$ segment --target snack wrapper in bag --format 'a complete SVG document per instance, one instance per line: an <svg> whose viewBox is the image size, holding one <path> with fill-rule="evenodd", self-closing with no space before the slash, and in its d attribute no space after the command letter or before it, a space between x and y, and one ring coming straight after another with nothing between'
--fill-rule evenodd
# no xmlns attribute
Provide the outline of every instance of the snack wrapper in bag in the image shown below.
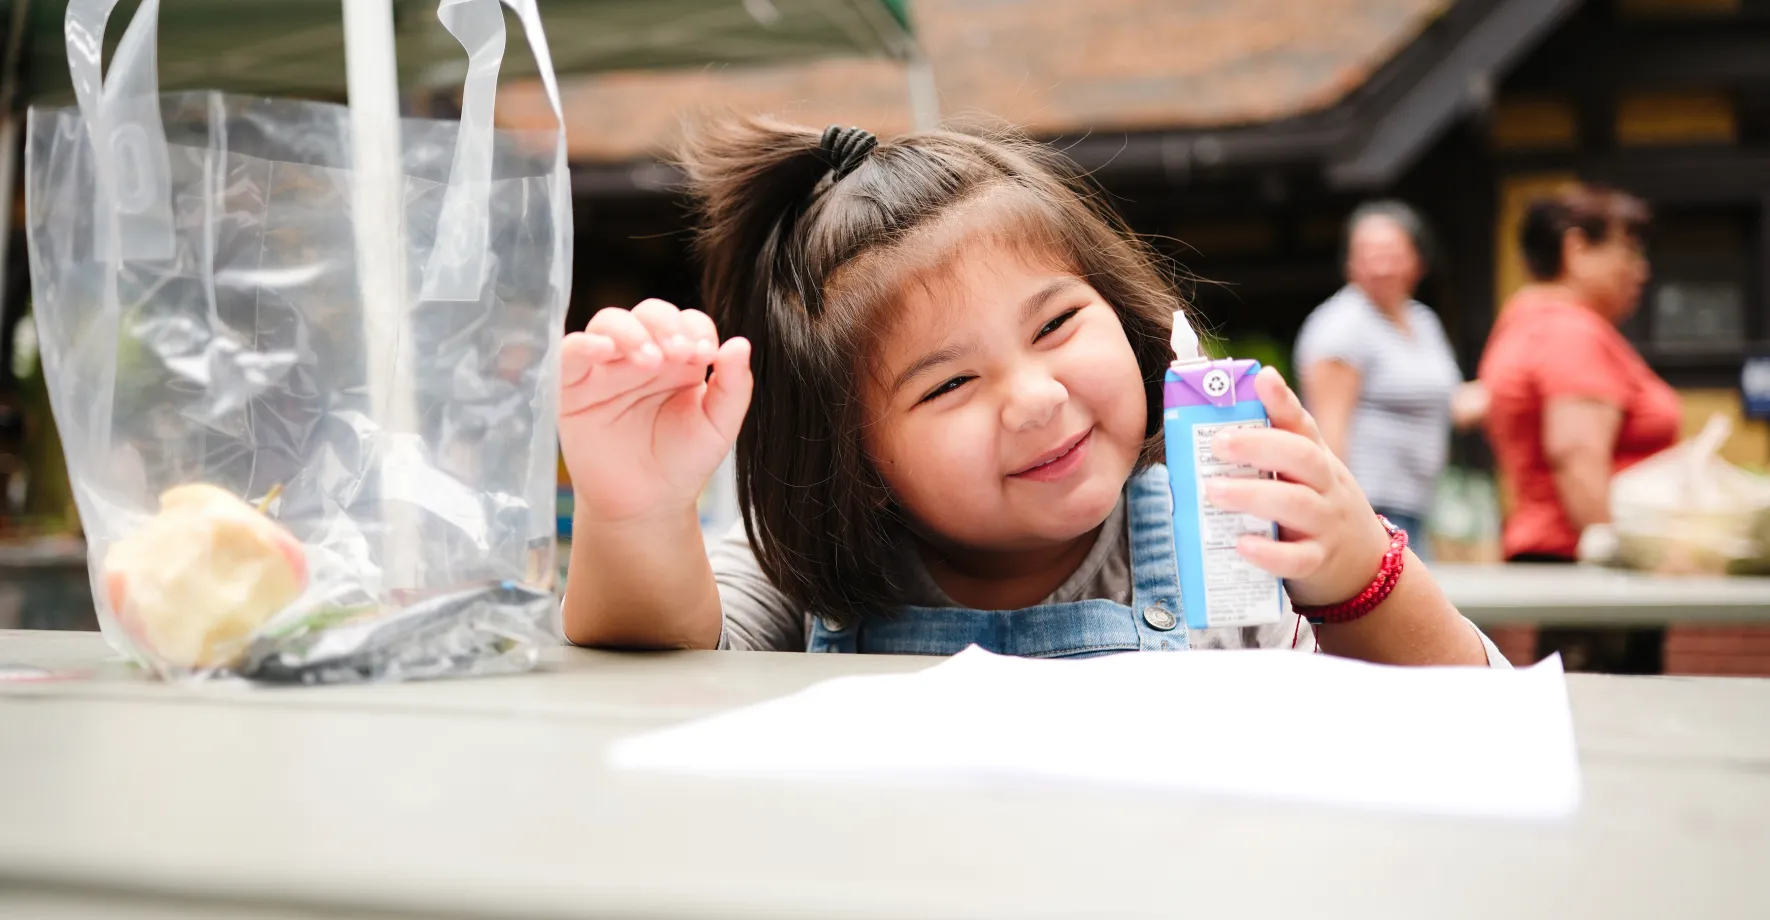
<svg viewBox="0 0 1770 920"><path fill-rule="evenodd" d="M113 644L168 678L235 675L291 683L423 678L526 670L559 634L554 587L557 354L570 283L571 215L563 130L518 133L494 129L493 110L507 30L500 0L440 0L436 17L463 48L468 65L460 122L404 118L385 159L357 161L351 109L336 104L197 92L159 94L154 53L160 0L143 0L107 67L99 60L114 0L69 0L65 25L77 107L31 110L27 132L27 232L41 352L87 543L101 627ZM534 0L504 0L520 21L557 117L558 95Z"/></svg>
<svg viewBox="0 0 1770 920"><path fill-rule="evenodd" d="M1731 465L1717 454L1731 433L1731 424L1725 416L1714 416L1695 438L1674 446L1614 476L1611 485L1612 523L1607 531L1582 535L1581 558L1642 570L1673 574L1770 574L1770 480Z"/></svg>

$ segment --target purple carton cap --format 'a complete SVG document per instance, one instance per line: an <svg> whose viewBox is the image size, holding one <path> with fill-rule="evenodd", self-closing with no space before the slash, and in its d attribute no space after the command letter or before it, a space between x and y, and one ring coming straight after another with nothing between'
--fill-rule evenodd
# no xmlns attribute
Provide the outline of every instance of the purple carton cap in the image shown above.
<svg viewBox="0 0 1770 920"><path fill-rule="evenodd" d="M1187 363L1177 370L1171 366L1165 375L1163 389L1163 404L1165 408L1208 405L1228 408L1239 401L1256 399L1251 383L1261 366L1258 361L1250 359L1225 359Z"/></svg>

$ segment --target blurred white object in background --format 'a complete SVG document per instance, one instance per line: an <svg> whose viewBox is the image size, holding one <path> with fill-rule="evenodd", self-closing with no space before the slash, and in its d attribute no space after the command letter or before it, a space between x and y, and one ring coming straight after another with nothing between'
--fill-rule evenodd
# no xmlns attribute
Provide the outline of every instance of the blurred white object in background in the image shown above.
<svg viewBox="0 0 1770 920"><path fill-rule="evenodd" d="M1695 438L1676 445L1613 477L1611 488L1611 517L1617 541L1615 562L1631 568L1668 573L1746 574L1770 571L1770 479L1747 472L1721 458L1718 453L1732 433L1732 423L1726 416L1714 415Z"/></svg>
<svg viewBox="0 0 1770 920"><path fill-rule="evenodd" d="M1602 565L1611 565L1620 564L1620 540L1614 527L1610 524L1594 524L1584 529L1581 534L1576 552L1578 560L1583 563Z"/></svg>

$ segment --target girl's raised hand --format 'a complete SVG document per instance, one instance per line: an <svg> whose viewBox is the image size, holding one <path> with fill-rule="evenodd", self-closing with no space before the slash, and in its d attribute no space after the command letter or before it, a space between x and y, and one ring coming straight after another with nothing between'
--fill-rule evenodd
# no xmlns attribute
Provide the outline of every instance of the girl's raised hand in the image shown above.
<svg viewBox="0 0 1770 920"><path fill-rule="evenodd" d="M704 487L734 442L752 394L748 341L736 337L720 345L713 321L707 315L651 298L628 310L609 308L596 313L584 331L567 335L562 345L559 426L562 451L576 494L576 514L593 521L622 522L693 510Z"/></svg>
<svg viewBox="0 0 1770 920"><path fill-rule="evenodd" d="M1295 604L1317 606L1341 603L1361 593L1377 574L1390 539L1347 467L1327 448L1312 418L1280 375L1268 366L1257 377L1254 385L1273 427L1230 429L1216 435L1212 449L1219 457L1277 475L1278 479L1214 479L1206 487L1206 500L1219 508L1249 514L1279 524L1280 540L1244 535L1237 548L1247 560L1287 581L1287 591Z"/></svg>

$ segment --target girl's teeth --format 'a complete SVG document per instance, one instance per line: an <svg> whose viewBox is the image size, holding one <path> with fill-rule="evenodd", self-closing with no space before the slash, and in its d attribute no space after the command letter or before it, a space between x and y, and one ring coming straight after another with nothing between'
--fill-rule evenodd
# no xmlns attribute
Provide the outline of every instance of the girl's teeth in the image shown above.
<svg viewBox="0 0 1770 920"><path fill-rule="evenodd" d="M1072 452L1074 448L1072 448L1053 458L1036 465L1029 470L1043 467L1066 457L1068 453Z"/></svg>

